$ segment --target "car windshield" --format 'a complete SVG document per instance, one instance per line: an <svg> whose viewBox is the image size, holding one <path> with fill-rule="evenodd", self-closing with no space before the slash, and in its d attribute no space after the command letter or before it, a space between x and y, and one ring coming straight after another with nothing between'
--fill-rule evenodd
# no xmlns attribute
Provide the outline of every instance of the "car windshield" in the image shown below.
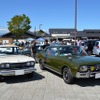
<svg viewBox="0 0 100 100"><path fill-rule="evenodd" d="M79 47L77 46L74 46L70 47L61 47L59 48L59 52L61 56L72 55L87 55L87 53Z"/></svg>
<svg viewBox="0 0 100 100"><path fill-rule="evenodd" d="M0 47L0 55L5 54L21 54L21 52L19 48L17 47Z"/></svg>

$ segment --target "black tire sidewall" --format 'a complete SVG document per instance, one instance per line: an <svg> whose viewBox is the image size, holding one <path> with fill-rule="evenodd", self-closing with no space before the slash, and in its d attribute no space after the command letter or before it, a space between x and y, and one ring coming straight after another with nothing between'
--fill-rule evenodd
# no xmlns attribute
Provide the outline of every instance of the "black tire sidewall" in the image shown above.
<svg viewBox="0 0 100 100"><path fill-rule="evenodd" d="M42 70L46 69L44 67L44 62L45 61L41 60L39 66L40 64L40 69Z"/></svg>
<svg viewBox="0 0 100 100"><path fill-rule="evenodd" d="M64 83L70 84L68 83L72 83L73 79L71 72L66 66L63 70L63 80L66 82ZM67 78L66 76L67 73Z"/></svg>

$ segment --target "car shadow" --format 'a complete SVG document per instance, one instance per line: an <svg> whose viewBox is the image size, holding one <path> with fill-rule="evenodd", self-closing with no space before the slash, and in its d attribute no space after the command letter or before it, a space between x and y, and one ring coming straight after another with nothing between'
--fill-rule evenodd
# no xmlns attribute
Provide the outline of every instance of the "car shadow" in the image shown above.
<svg viewBox="0 0 100 100"><path fill-rule="evenodd" d="M100 86L100 79L90 78L86 78L88 79L75 79L74 83L72 83L83 87L92 86L92 87L95 86Z"/></svg>
<svg viewBox="0 0 100 100"><path fill-rule="evenodd" d="M69 84L72 85L78 85L82 87L95 86L100 86L100 79L90 78L83 79L85 78L81 79L83 78L79 79L75 78L73 82L74 83ZM53 74L59 77L60 78L62 78L62 75L60 75L48 69L45 69L52 74Z"/></svg>
<svg viewBox="0 0 100 100"><path fill-rule="evenodd" d="M19 83L33 81L42 80L44 77L45 79L45 77L35 72L34 73L32 78L30 78L26 75L14 76L4 77L1 82L4 82L8 84Z"/></svg>

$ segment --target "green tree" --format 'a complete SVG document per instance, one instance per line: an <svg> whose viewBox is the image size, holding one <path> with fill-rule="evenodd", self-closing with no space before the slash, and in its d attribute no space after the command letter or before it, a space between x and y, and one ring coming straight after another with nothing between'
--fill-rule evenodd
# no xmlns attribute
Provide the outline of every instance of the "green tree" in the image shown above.
<svg viewBox="0 0 100 100"><path fill-rule="evenodd" d="M43 30L40 30L36 32L36 34L42 37L46 34L45 33Z"/></svg>
<svg viewBox="0 0 100 100"><path fill-rule="evenodd" d="M23 34L31 28L30 24L30 20L29 17L28 17L24 14L20 15L17 15L10 19L12 20L7 22L8 24L8 30L13 34L15 34L16 38L16 39L20 38Z"/></svg>

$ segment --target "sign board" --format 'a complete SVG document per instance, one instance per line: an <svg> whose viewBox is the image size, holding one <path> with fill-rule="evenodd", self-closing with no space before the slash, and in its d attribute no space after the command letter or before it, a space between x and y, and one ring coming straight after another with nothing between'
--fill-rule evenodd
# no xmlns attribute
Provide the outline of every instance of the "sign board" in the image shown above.
<svg viewBox="0 0 100 100"><path fill-rule="evenodd" d="M70 37L70 34L53 34L50 36L55 37L64 37L62 36Z"/></svg>

